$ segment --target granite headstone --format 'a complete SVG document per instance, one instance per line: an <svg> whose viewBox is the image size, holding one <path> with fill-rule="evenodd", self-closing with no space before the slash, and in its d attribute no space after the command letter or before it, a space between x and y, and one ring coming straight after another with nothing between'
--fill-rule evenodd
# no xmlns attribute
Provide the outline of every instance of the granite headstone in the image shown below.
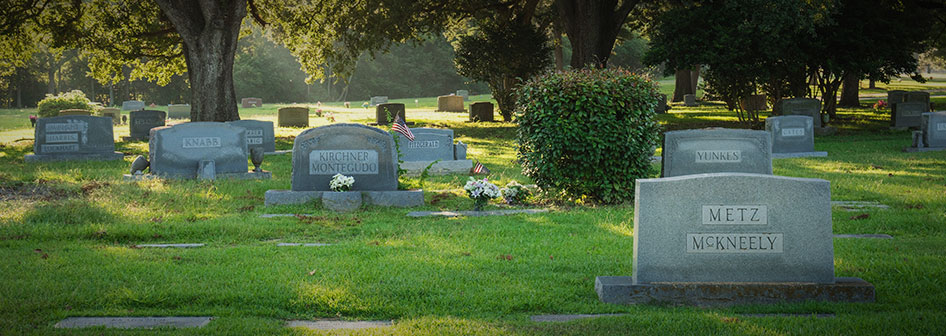
<svg viewBox="0 0 946 336"><path fill-rule="evenodd" d="M398 161L393 138L390 134L380 129L356 124L343 123L324 126L306 130L295 138L292 155L292 172L291 187L292 191L329 191L329 182L336 173L354 177L355 181L351 189L355 191L392 191L397 189L397 177Z"/></svg>
<svg viewBox="0 0 946 336"><path fill-rule="evenodd" d="M390 123L388 119L389 115L392 122L396 116L400 116L402 120L406 121L406 112L405 105L401 103L380 103L375 107L376 111L376 119L375 123L378 125L386 125Z"/></svg>
<svg viewBox="0 0 946 336"><path fill-rule="evenodd" d="M494 105L490 102L475 102L470 105L469 120L475 122L489 122L494 121Z"/></svg>
<svg viewBox="0 0 946 336"><path fill-rule="evenodd" d="M772 153L789 153L814 152L814 139L813 120L810 116L794 115L788 116L782 116L768 117L765 121L765 125L766 131L770 133L772 137Z"/></svg>
<svg viewBox="0 0 946 336"><path fill-rule="evenodd" d="M201 166L214 168L214 173L208 177L225 174L246 174L248 170L248 165L247 161L248 153L244 128L220 122L189 122L166 127L155 128L151 132L151 138L149 142L149 160L152 174L163 177L192 179L197 177L198 170ZM205 162L213 161L212 165Z"/></svg>
<svg viewBox="0 0 946 336"><path fill-rule="evenodd" d="M436 112L465 112L466 110L464 107L464 101L463 97L454 95L448 95L444 96L438 96L438 107Z"/></svg>
<svg viewBox="0 0 946 336"><path fill-rule="evenodd" d="M821 107L821 101L817 99L807 98L793 98L791 99L784 99L780 101L781 107L781 113L784 115L802 115L812 117L814 124L814 128L822 128Z"/></svg>
<svg viewBox="0 0 946 336"><path fill-rule="evenodd" d="M191 106L188 104L168 104L168 118L183 119L191 119Z"/></svg>
<svg viewBox="0 0 946 336"><path fill-rule="evenodd" d="M251 120L228 121L227 123L238 127L242 127L246 129L245 135L246 137L246 142L249 149L256 147L262 148L264 152L275 152L275 142L273 122L269 121Z"/></svg>
<svg viewBox="0 0 946 336"><path fill-rule="evenodd" d="M34 131L34 154L25 156L26 161L93 160L119 160L123 158L123 154L115 151L112 118L103 117L74 115L66 116L39 118Z"/></svg>
<svg viewBox="0 0 946 336"><path fill-rule="evenodd" d="M410 141L400 133L396 133L400 147L402 161L423 161L446 160L455 160L454 145L454 134L453 130L447 129L423 128L412 128L411 131L414 136L414 140Z"/></svg>
<svg viewBox="0 0 946 336"><path fill-rule="evenodd" d="M716 129L686 130L666 132L664 136L662 164L662 177L669 177L693 174L725 172L733 172L767 174L772 174L772 148L770 134L765 131L720 128Z"/></svg>
<svg viewBox="0 0 946 336"><path fill-rule="evenodd" d="M894 104L906 101L906 97L907 91L901 90L891 90L887 92L887 104L892 108Z"/></svg>
<svg viewBox="0 0 946 336"><path fill-rule="evenodd" d="M144 102L140 101L136 101L132 100L133 101L124 101L122 104L121 110L126 111L136 111L141 110L145 108L145 106Z"/></svg>
<svg viewBox="0 0 946 336"><path fill-rule="evenodd" d="M921 125L921 114L928 112L929 104L921 102L902 102L894 105L891 114L891 126L896 128L907 127L912 127L919 128Z"/></svg>
<svg viewBox="0 0 946 336"><path fill-rule="evenodd" d="M280 127L309 127L309 107L282 107L277 110L277 125Z"/></svg>
<svg viewBox="0 0 946 336"><path fill-rule="evenodd" d="M462 97L464 101L465 100L468 100L470 94L468 90L457 90L456 93L456 95Z"/></svg>
<svg viewBox="0 0 946 336"><path fill-rule="evenodd" d="M923 113L922 118L921 129L923 133L923 140L926 147L930 147L939 148L946 147L946 112L929 112L927 113Z"/></svg>
<svg viewBox="0 0 946 336"><path fill-rule="evenodd" d="M242 98L241 101L241 107L244 108L251 108L262 107L262 99L260 98L248 97L250 98Z"/></svg>
<svg viewBox="0 0 946 336"><path fill-rule="evenodd" d="M112 118L113 120L113 124L120 124L121 122L121 113L120 109L116 108L104 108L98 111L99 116Z"/></svg>
<svg viewBox="0 0 946 336"><path fill-rule="evenodd" d="M905 93L904 102L913 102L930 103L930 93L922 91L909 91Z"/></svg>
<svg viewBox="0 0 946 336"><path fill-rule="evenodd" d="M128 138L132 140L144 140L149 138L151 129L154 128L164 126L166 123L166 112L154 110L138 110L129 112L129 125L130 135Z"/></svg>
<svg viewBox="0 0 946 336"><path fill-rule="evenodd" d="M388 97L386 96L374 96L370 98L370 105L372 106L376 106L380 104L388 103Z"/></svg>
<svg viewBox="0 0 946 336"><path fill-rule="evenodd" d="M684 97L684 105L689 107L693 107L698 106L696 100L696 95L694 94L685 94Z"/></svg>
<svg viewBox="0 0 946 336"><path fill-rule="evenodd" d="M667 95L665 94L660 94L659 97L658 101L658 105L655 112L658 113L665 113L669 110L669 106L667 103Z"/></svg>

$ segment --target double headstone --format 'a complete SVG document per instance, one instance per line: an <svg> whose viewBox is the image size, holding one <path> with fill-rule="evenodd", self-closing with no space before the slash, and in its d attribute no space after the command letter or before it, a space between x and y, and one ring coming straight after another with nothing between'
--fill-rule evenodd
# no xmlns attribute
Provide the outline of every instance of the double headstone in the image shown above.
<svg viewBox="0 0 946 336"><path fill-rule="evenodd" d="M181 119L190 119L191 115L191 106L188 104L168 104L168 118Z"/></svg>
<svg viewBox="0 0 946 336"><path fill-rule="evenodd" d="M123 154L115 151L112 118L89 116L59 116L55 117L38 118L34 133L34 154L25 156L25 161L94 160L119 160L123 158Z"/></svg>
<svg viewBox="0 0 946 336"><path fill-rule="evenodd" d="M120 124L121 122L121 113L120 109L114 108L102 108L99 112L99 116L112 118L113 120L113 124Z"/></svg>
<svg viewBox="0 0 946 336"><path fill-rule="evenodd" d="M163 126L166 124L166 112L154 110L138 110L129 112L129 125L130 135L124 140L147 140L150 136L150 129Z"/></svg>
<svg viewBox="0 0 946 336"><path fill-rule="evenodd" d="M765 127L767 132L771 135L772 141L772 154L774 158L787 157L826 156L827 152L814 152L814 137L813 120L810 116L794 115L789 116L780 116L768 117L765 121Z"/></svg>
<svg viewBox="0 0 946 336"><path fill-rule="evenodd" d="M388 102L388 97L386 96L374 96L370 98L370 106L376 106L380 104L383 104Z"/></svg>
<svg viewBox="0 0 946 336"><path fill-rule="evenodd" d="M280 127L309 127L309 107L282 107L277 110L277 125Z"/></svg>
<svg viewBox="0 0 946 336"><path fill-rule="evenodd" d="M670 177L684 175L723 172L733 172L767 174L772 174L772 147L770 135L765 131L720 128L716 129L687 130L666 132L664 136L661 177Z"/></svg>
<svg viewBox="0 0 946 336"><path fill-rule="evenodd" d="M248 150L244 128L220 122L189 122L167 127L154 128L151 132L151 138L149 142L149 156L151 173L159 177L192 179L197 178L269 178L248 172Z"/></svg>
<svg viewBox="0 0 946 336"><path fill-rule="evenodd" d="M260 148L265 152L275 152L275 143L273 122L269 121L249 120L240 120L227 122L231 125L244 128L245 132L246 142L249 149L256 147Z"/></svg>
<svg viewBox="0 0 946 336"><path fill-rule="evenodd" d="M454 95L448 95L444 96L438 96L438 109L434 112L462 112L466 111L464 107L464 101L463 97Z"/></svg>
<svg viewBox="0 0 946 336"><path fill-rule="evenodd" d="M406 121L406 112L405 105L401 103L381 103L376 106L376 119L375 123L378 125L386 125L393 121L399 115L401 119Z"/></svg>
<svg viewBox="0 0 946 336"><path fill-rule="evenodd" d="M889 107L893 108L894 104L904 102L906 101L906 97L907 91L901 90L891 90L887 92L888 96L887 101Z"/></svg>
<svg viewBox="0 0 946 336"><path fill-rule="evenodd" d="M247 108L262 107L262 99L260 98L255 98L252 97L248 98L242 98L241 101L241 107L243 108Z"/></svg>
<svg viewBox="0 0 946 336"><path fill-rule="evenodd" d="M60 116L88 116L92 115L91 111L83 109L63 109L65 110L60 110L58 114Z"/></svg>
<svg viewBox="0 0 946 336"><path fill-rule="evenodd" d="M601 276L596 279L595 288L600 300L609 303L643 303L655 301L704 305L795 302L809 300L832 301L873 301L874 290L871 284L857 278L835 278L834 270L830 183L826 180L739 173L716 173L653 179L636 180L632 276Z"/></svg>
<svg viewBox="0 0 946 336"><path fill-rule="evenodd" d="M421 174L426 168L429 174L435 174L468 173L472 165L472 161L466 159L466 145L461 142L454 144L454 130L446 129L424 128L413 128L411 133L415 136L413 142L398 132L394 134L397 138L401 155L400 160L404 161L400 166L410 175Z"/></svg>
<svg viewBox="0 0 946 336"><path fill-rule="evenodd" d="M145 106L144 102L140 101L136 101L132 100L133 101L124 101L122 104L121 110L126 111L136 111L141 110L145 108Z"/></svg>
<svg viewBox="0 0 946 336"><path fill-rule="evenodd" d="M468 100L470 94L468 90L457 90L456 93L456 95L462 97L464 101L465 100Z"/></svg>
<svg viewBox="0 0 946 336"><path fill-rule="evenodd" d="M476 102L470 105L469 120L475 122L489 122L494 121L494 105L490 102Z"/></svg>

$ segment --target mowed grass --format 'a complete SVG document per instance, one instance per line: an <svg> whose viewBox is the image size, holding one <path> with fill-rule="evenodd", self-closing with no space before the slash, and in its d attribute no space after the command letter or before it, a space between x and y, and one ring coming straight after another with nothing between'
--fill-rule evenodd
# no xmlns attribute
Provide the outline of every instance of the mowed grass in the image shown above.
<svg viewBox="0 0 946 336"><path fill-rule="evenodd" d="M835 276L862 278L876 285L876 304L811 303L705 308L656 305L621 306L599 303L593 288L595 276L632 274L633 209L632 205L600 206L554 202L551 213L502 217L408 218L405 213L416 210L469 210L473 205L461 190L465 175L401 178L402 184L411 188L424 187L427 205L414 209L367 207L353 214L333 214L317 204L264 207L265 190L290 188L291 155L267 156L262 167L274 173L271 181L121 181L135 155L147 153L147 142L117 143L117 149L131 155L119 162L24 163L23 156L32 152L31 140L5 141L0 149L0 284L0 334L319 334L283 326L286 319L395 319L393 328L351 332L357 334L437 335L549 335L708 334L780 335L797 334L938 334L946 324L946 168L946 152L901 153L910 142L909 131L889 131L885 111L842 110L837 122L838 134L816 138L816 150L829 151L827 158L779 159L774 161L776 175L829 179L834 200L875 201L892 207L849 212L834 208L834 233L884 233L896 239L835 239ZM407 99L408 117L420 127L450 127L461 141L470 144L469 157L482 161L493 171L489 178L501 185L511 180L528 183L515 161L514 123L467 123L464 113L434 113L435 100L421 98L413 110ZM187 330L122 331L101 329L61 330L51 326L68 316L182 316L216 316L206 328ZM712 103L694 109L675 105L670 114L659 116L665 130L706 127L739 127L735 115ZM323 112L331 111L339 122L370 122L375 112L353 105L349 109L338 103L322 103ZM629 315L563 323L534 323L529 315L558 314L625 313ZM276 104L257 109L241 109L242 117L275 121ZM143 249L135 246L150 243L206 243L205 247L193 249ZM277 149L289 149L300 128L277 128ZM752 313L835 314L832 318L776 316L748 317ZM329 243L322 247L276 247L279 242ZM259 218L266 213L301 213L300 217ZM312 127L331 123L325 117L311 117ZM12 127L1 133L32 130ZM118 126L116 138L128 129ZM507 208L494 202L489 208Z"/></svg>

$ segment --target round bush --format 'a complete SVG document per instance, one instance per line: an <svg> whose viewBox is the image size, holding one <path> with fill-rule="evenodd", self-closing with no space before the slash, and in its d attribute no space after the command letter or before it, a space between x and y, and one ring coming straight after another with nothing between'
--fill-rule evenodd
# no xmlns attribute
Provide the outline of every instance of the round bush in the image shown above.
<svg viewBox="0 0 946 336"><path fill-rule="evenodd" d="M657 84L648 78L619 69L584 69L573 71L549 73L533 78L522 86L519 91L517 118L519 126L517 136L519 160L523 167L523 172L544 189L562 191L568 198L586 196L603 203L620 203L633 199L635 179L645 177L650 169L650 160L658 138L659 125L654 117L659 98Z"/></svg>
<svg viewBox="0 0 946 336"><path fill-rule="evenodd" d="M48 93L45 98L38 103L38 109L37 114L41 117L51 117L58 116L59 110L76 109L90 110L89 100L81 90L74 90L69 92L64 93L54 96Z"/></svg>

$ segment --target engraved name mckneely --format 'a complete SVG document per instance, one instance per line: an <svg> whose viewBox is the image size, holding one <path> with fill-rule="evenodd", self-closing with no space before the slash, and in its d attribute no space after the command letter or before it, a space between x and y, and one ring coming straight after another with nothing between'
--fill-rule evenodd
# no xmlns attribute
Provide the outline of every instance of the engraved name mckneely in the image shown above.
<svg viewBox="0 0 946 336"><path fill-rule="evenodd" d="M686 234L686 253L783 253L783 243L782 234L762 233L699 233L697 234Z"/></svg>
<svg viewBox="0 0 946 336"><path fill-rule="evenodd" d="M696 151L696 163L734 162L741 162L742 158L741 151L737 150L708 150L706 151Z"/></svg>
<svg viewBox="0 0 946 336"><path fill-rule="evenodd" d="M378 174L379 170L378 152L373 150L313 150L309 156L309 175L333 175L337 173L346 174Z"/></svg>
<svg viewBox="0 0 946 336"><path fill-rule="evenodd" d="M426 141L412 141L408 142L408 148L414 149L415 148L436 148L440 147L440 141L438 140L430 140Z"/></svg>
<svg viewBox="0 0 946 336"><path fill-rule="evenodd" d="M804 136L805 134L805 129L803 128L783 128L781 134L783 137L796 136Z"/></svg>
<svg viewBox="0 0 946 336"><path fill-rule="evenodd" d="M183 140L183 148L208 148L221 147L221 139L218 137L184 137Z"/></svg>
<svg viewBox="0 0 946 336"><path fill-rule="evenodd" d="M706 225L727 224L737 225L750 224L767 224L767 206L763 205L702 205L702 224Z"/></svg>
<svg viewBox="0 0 946 336"><path fill-rule="evenodd" d="M46 133L46 143L65 143L78 142L78 133Z"/></svg>

